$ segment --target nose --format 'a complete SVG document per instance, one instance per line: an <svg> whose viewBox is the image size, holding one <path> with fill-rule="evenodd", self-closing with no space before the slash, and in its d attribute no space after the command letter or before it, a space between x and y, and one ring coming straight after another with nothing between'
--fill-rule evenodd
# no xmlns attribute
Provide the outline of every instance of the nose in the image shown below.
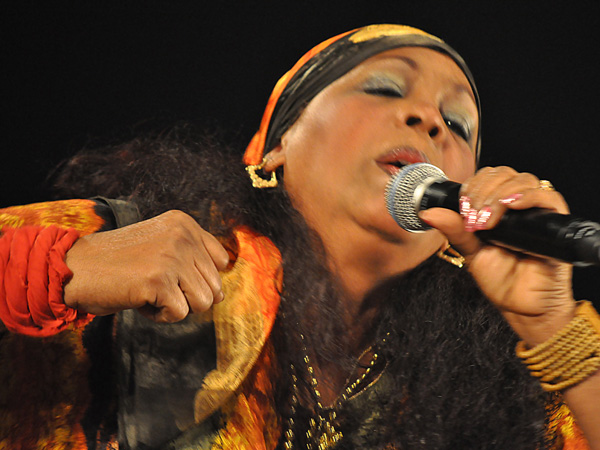
<svg viewBox="0 0 600 450"><path fill-rule="evenodd" d="M398 116L400 123L419 131L427 133L432 140L440 140L443 136L445 128L444 121L438 109L435 105L423 102L419 103L414 102L410 105L406 104L401 107Z"/></svg>

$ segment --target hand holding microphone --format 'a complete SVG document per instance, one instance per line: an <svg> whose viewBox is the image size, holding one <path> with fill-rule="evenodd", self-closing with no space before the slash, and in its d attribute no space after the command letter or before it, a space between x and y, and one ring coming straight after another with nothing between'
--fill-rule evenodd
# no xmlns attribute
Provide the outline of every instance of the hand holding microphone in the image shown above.
<svg viewBox="0 0 600 450"><path fill-rule="evenodd" d="M493 229L477 231L477 236L483 241L519 249L527 252L559 259L579 266L600 265L600 224L587 220L538 208L522 210L508 210ZM391 179L386 190L386 202L388 210L397 223L405 230L415 232L424 231L431 228L418 217L418 211L438 207L459 211L460 184L449 180L440 169L430 164L419 163L406 166Z"/></svg>

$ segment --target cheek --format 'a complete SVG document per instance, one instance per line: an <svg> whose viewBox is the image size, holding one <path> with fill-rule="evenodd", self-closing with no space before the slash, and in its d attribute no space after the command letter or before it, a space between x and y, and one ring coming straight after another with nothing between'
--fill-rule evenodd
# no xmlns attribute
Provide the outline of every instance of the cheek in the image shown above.
<svg viewBox="0 0 600 450"><path fill-rule="evenodd" d="M476 165L474 155L470 149L465 150L463 148L461 151L444 155L444 160L443 169L450 180L462 183L464 182L475 173Z"/></svg>
<svg viewBox="0 0 600 450"><path fill-rule="evenodd" d="M286 189L290 195L295 207L311 222L315 222L311 208L326 206L329 210L335 209L343 197L360 183L356 180L363 175L366 156L364 151L365 141L370 142L373 134L368 127L361 126L363 121L356 119L363 117L351 101L337 101L334 107L334 102L313 103L310 110L306 110L304 115L285 139L286 159L284 167L284 177Z"/></svg>
<svg viewBox="0 0 600 450"><path fill-rule="evenodd" d="M327 178L333 177L354 159L358 159L364 138L363 133L365 127L360 126L364 120L358 120L363 116L361 108L351 101L344 100L330 101L325 97L314 99L289 136L286 160L288 170L296 173L299 168L308 171L316 176L327 174Z"/></svg>

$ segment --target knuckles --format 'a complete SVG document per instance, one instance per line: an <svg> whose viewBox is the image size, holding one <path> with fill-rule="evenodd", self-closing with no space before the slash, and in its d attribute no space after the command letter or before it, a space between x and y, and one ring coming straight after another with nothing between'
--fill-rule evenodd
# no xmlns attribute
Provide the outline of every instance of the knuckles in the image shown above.
<svg viewBox="0 0 600 450"><path fill-rule="evenodd" d="M212 306L215 296L219 296L222 285L215 264L219 265L220 251L214 250L218 241L200 227L192 217L182 211L174 210L130 226L92 236L95 243L86 253L94 256L94 263L90 267L105 266L98 272L110 274L112 280L101 284L104 288L96 288L97 283L89 283L95 290L86 295L102 306L103 302L111 312L132 308L137 309L146 317L158 322L174 322L182 320L191 312L205 311ZM228 259L227 254L223 249L224 256Z"/></svg>
<svg viewBox="0 0 600 450"><path fill-rule="evenodd" d="M178 302L174 302L169 309L169 315L165 314L164 321L167 322L177 322L185 319L190 312L189 306L186 304L181 304Z"/></svg>
<svg viewBox="0 0 600 450"><path fill-rule="evenodd" d="M202 230L200 226L189 215L177 210L171 210L157 217L163 221L165 226L163 229L166 238L175 242L182 241L187 242L193 240L193 228L196 227L200 230Z"/></svg>
<svg viewBox="0 0 600 450"><path fill-rule="evenodd" d="M198 297L196 302L194 302L193 307L191 307L192 312L197 313L205 312L212 307L214 300L214 296L212 290L206 285L204 285L201 290L201 291L197 293Z"/></svg>

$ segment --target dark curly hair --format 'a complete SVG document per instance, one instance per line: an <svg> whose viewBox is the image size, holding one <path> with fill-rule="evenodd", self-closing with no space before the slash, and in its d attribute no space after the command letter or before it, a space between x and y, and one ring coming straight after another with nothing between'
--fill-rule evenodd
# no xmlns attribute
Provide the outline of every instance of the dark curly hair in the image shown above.
<svg viewBox="0 0 600 450"><path fill-rule="evenodd" d="M393 388L378 406L382 412L372 424L378 432L364 436L353 432L361 427L361 416L340 417L340 426L345 436L338 448L461 449L532 449L550 448L552 443L546 434L550 399L524 369L513 352L517 338L498 312L483 295L467 272L432 257L407 274L388 281L377 289L377 295L385 295L387 299L373 326L373 337L376 342L388 333L387 344L379 350L387 364L386 375L391 378ZM217 136L194 132L190 126L178 126L168 131L138 138L106 148L84 150L62 164L52 178L58 198L102 196L129 199L137 204L144 219L171 209L179 209L193 216L203 227L224 238L230 236L232 227L243 224L270 238L282 252L284 278L281 307L276 321L274 342L282 373L286 374L291 363L301 371L300 379L307 380L298 335L303 332L307 337L314 361L333 363L349 374L355 369L355 360L349 356L346 337L350 333L341 320L342 304L326 266L324 250L318 238L292 206L284 188L260 190L252 188L242 165L240 153L221 143ZM277 388L277 401L282 419L287 415L291 384L289 376L282 376ZM303 436L305 428L296 420L296 436Z"/></svg>

